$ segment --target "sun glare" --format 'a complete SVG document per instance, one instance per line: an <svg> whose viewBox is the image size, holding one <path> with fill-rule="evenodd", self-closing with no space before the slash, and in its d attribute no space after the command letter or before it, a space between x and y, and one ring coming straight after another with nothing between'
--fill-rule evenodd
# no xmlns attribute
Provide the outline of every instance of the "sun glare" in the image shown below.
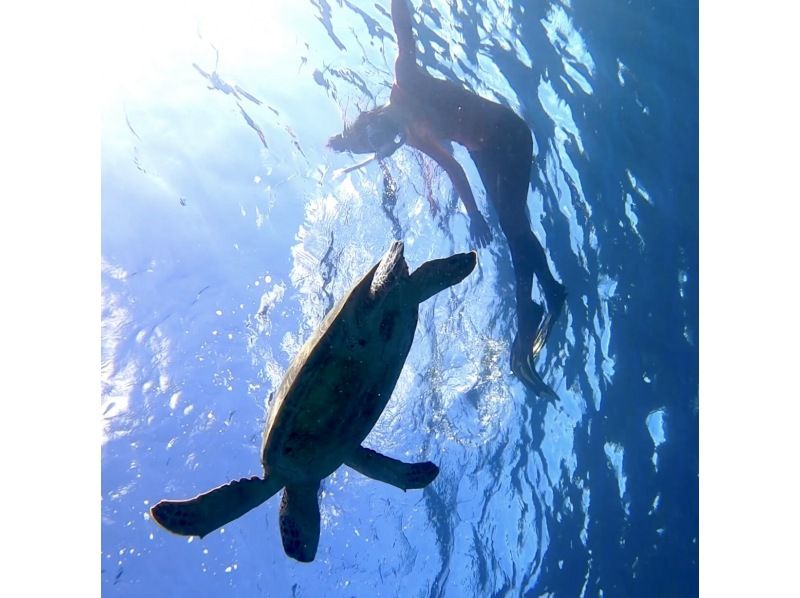
<svg viewBox="0 0 800 598"><path fill-rule="evenodd" d="M204 0L197 2L157 2L147 0L126 11L114 3L105 9L101 56L101 79L106 101L123 99L128 96L145 97L152 94L165 80L194 72L191 65L195 63L209 73L218 70L222 79L243 72L257 72L273 81L284 81L296 67L299 39L303 39L302 29L314 25L313 17L303 4L286 0L215 2Z"/></svg>

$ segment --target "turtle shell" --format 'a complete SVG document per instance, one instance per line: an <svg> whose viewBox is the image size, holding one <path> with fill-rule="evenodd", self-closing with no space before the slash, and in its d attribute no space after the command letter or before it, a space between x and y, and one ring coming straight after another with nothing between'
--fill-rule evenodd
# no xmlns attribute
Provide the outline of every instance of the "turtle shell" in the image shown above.
<svg viewBox="0 0 800 598"><path fill-rule="evenodd" d="M371 292L372 281L382 262L378 262L330 311L314 334L298 352L274 397L264 434L262 461L267 474L276 474L296 483L322 479L337 469L362 442L377 421L391 396L412 343L418 318L418 303L406 296L408 271L404 261L405 275L391 282L377 298Z"/></svg>

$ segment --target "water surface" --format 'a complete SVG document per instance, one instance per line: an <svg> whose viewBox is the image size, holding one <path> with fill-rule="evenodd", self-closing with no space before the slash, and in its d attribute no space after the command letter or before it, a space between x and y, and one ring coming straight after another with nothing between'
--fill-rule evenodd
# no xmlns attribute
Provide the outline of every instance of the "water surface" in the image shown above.
<svg viewBox="0 0 800 598"><path fill-rule="evenodd" d="M322 484L322 534L316 561L308 566L286 558L279 539L277 497L203 540L172 537L149 520L148 507L163 497L188 497L238 477L260 474L259 449L269 398L297 350L336 299L379 258L392 238L402 234L410 266L470 248L466 216L443 173L417 152L403 148L386 165L398 188L394 210L382 205L384 174L376 163L338 180L330 175L353 160L324 149L325 140L361 109L388 100L396 49L386 3L285 1L138 11L117 25L106 71L102 149L102 588L107 596L600 596L696 595L698 574L697 219L697 5L593 2L417 2L420 61L435 75L459 80L482 96L508 104L526 119L534 134L536 153L528 202L533 229L547 248L553 269L569 289L568 306L538 363L559 399L537 398L510 374L507 358L516 327L510 258L494 214L488 209L477 172L462 148L455 148L495 235L473 276L422 305L416 339L392 400L366 443L396 458L437 461L442 473L428 489L403 493L343 467Z"/></svg>

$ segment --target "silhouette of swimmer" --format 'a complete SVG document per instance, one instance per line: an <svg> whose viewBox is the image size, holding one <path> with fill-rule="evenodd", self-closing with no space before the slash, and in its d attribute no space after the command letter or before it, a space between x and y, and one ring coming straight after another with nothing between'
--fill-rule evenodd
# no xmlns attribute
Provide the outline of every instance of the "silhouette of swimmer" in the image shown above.
<svg viewBox="0 0 800 598"><path fill-rule="evenodd" d="M245 98L258 105L263 104L260 100L237 85L226 82L218 75L217 71L219 59L219 53L215 46L211 45L216 54L216 60L214 70L210 73L205 71L195 63L192 63L193 67L205 78L209 81L208 89L220 91L228 95L234 96L237 100L237 104L244 119L248 126L256 132L265 149L269 149L263 132L241 105L241 101Z"/></svg>
<svg viewBox="0 0 800 598"><path fill-rule="evenodd" d="M515 273L518 331L511 350L511 370L530 388L539 393L553 394L535 371L533 365L565 303L566 291L550 272L545 252L530 227L526 203L533 153L532 135L525 121L507 107L485 99L450 81L434 78L417 65L410 9L404 0L391 0L391 15L398 43L398 56L395 63L395 80L388 104L360 114L343 132L330 138L327 146L338 152L374 153L373 158L342 171L348 171L368 163L372 159L383 160L404 144L420 150L439 164L449 177L469 216L471 237L480 248L491 242L491 232L477 205L465 173L445 144L449 141L459 143L467 149L479 173L489 201L497 212L501 228L508 242ZM532 300L532 287L534 274L544 293L547 309Z"/></svg>
<svg viewBox="0 0 800 598"><path fill-rule="evenodd" d="M207 89L211 90L215 89L229 95L232 95L239 100L245 98L251 101L257 105L261 105L262 102L257 98L236 84L232 85L221 78L215 69L211 74L205 71L195 63L192 63L193 67L205 78L210 82Z"/></svg>

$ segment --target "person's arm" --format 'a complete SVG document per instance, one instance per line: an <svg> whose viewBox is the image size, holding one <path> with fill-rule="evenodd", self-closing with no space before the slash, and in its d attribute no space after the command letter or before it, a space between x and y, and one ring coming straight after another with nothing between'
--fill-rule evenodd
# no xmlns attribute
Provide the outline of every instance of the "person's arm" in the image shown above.
<svg viewBox="0 0 800 598"><path fill-rule="evenodd" d="M441 144L434 140L414 138L411 144L434 160L447 174L455 188L465 208L470 219L470 231L473 238L480 248L484 246L491 240L491 233L485 220L478 208L468 181L463 169L457 161Z"/></svg>
<svg viewBox="0 0 800 598"><path fill-rule="evenodd" d="M396 62L396 68L402 65L408 66L409 65L414 66L416 63L416 55L415 42L413 34L411 13L407 2L410 0L392 0L391 7L391 13L393 25L397 39L398 47L398 56Z"/></svg>
<svg viewBox="0 0 800 598"><path fill-rule="evenodd" d="M455 188L469 216L480 216L472 191L467 178L461 166L449 152L439 143L433 140L427 139L419 139L415 137L413 140L412 145L427 155L437 163L447 174Z"/></svg>

